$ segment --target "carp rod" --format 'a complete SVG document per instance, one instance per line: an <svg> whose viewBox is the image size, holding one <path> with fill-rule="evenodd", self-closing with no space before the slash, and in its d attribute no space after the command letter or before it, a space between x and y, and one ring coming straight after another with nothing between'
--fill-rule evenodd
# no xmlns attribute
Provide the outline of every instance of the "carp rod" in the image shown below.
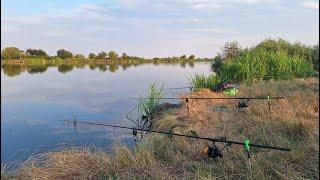
<svg viewBox="0 0 320 180"><path fill-rule="evenodd" d="M215 138L203 137L191 135L181 134L171 132L173 131L168 132L152 130L150 130L139 128L135 128L131 127L123 126L109 124L90 122L81 121L71 120L63 120L61 121L69 122L73 122L76 127L78 123L81 124L94 125L99 126L114 127L112 128L128 129L133 130L133 135L135 136L137 135L137 131L149 132L161 134L165 134L171 136L169 137L177 136L189 138L205 140L210 141L214 143L215 142L227 143L229 145L234 144L239 145L243 145L249 148L249 146L254 147L265 149L269 149L283 151L291 151L291 149L287 148L272 146L259 144L251 143L247 140L243 142L234 141L230 140Z"/></svg>
<svg viewBox="0 0 320 180"><path fill-rule="evenodd" d="M165 99L172 100L176 99L185 100L187 107L188 118L190 116L189 107L189 100L212 100L216 99L225 100L247 100L247 102L250 100L267 100L269 109L270 118L271 120L271 104L270 100L274 100L285 99L285 97L284 96L272 97L266 96L268 97L160 97L156 98L150 97L130 98L127 99L131 99L139 100L146 99L160 99L158 100ZM246 103L244 102L239 102L238 107L247 107Z"/></svg>
<svg viewBox="0 0 320 180"><path fill-rule="evenodd" d="M267 96L269 97L166 97L160 98L162 97L156 98L149 97L133 98L127 98L130 99L194 99L198 100L202 99L200 100L209 99L207 100L214 99L233 99L248 100L246 99L253 100L263 100L267 99L265 100L278 99L285 99L285 97L283 96L275 97L271 97Z"/></svg>

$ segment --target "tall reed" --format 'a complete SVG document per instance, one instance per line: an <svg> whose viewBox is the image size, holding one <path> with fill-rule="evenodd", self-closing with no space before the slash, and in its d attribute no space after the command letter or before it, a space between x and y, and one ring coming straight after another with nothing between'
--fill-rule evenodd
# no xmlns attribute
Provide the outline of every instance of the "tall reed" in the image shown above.
<svg viewBox="0 0 320 180"><path fill-rule="evenodd" d="M140 99L139 102L139 113L141 116L140 122L138 123L141 129L142 128L151 128L152 126L150 122L151 116L155 111L160 102L160 99L157 99L163 97L163 84L158 90L156 83L153 83L149 85L148 94L146 99Z"/></svg>
<svg viewBox="0 0 320 180"><path fill-rule="evenodd" d="M191 76L189 77L189 81L191 85L196 91L202 88L213 89L215 89L220 82L221 82L218 76L213 74L208 76L206 76L203 74L195 74L195 76Z"/></svg>
<svg viewBox="0 0 320 180"><path fill-rule="evenodd" d="M250 82L255 79L259 79L268 76L272 76L276 79L291 79L294 77L306 77L314 75L316 73L313 69L311 64L303 59L302 57L296 56L290 56L285 52L282 51L278 52L271 52L264 50L255 50L246 52L236 58L232 61L225 64L222 68L220 76L221 80L225 81L242 82Z"/></svg>

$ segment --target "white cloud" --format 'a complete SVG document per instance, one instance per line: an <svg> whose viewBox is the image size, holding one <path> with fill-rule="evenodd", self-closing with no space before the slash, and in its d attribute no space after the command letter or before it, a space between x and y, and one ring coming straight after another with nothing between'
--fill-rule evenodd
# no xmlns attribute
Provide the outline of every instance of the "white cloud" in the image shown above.
<svg viewBox="0 0 320 180"><path fill-rule="evenodd" d="M81 6L73 10L65 11L58 14L52 15L51 14L47 15L43 15L42 18L58 22L62 22L67 21L67 22L74 21L95 20L98 21L107 21L113 19L111 16L106 13L107 12L101 9L103 8L96 6L91 6Z"/></svg>
<svg viewBox="0 0 320 180"><path fill-rule="evenodd" d="M303 6L307 8L314 9L319 9L319 3L317 2L310 1L306 1L302 3Z"/></svg>
<svg viewBox="0 0 320 180"><path fill-rule="evenodd" d="M40 33L43 35L49 37L63 37L67 35L69 33L65 32L61 31L62 30L58 31L54 31L50 30L51 31L47 31Z"/></svg>
<svg viewBox="0 0 320 180"><path fill-rule="evenodd" d="M220 8L220 4L218 3L214 0L156 0L152 1L140 0L120 0L120 3L127 8L132 9L144 8L147 7L158 10L165 10L184 9L186 8L196 10L211 9Z"/></svg>
<svg viewBox="0 0 320 180"><path fill-rule="evenodd" d="M252 4L267 3L274 3L278 1L276 0L232 0L233 2L247 4Z"/></svg>
<svg viewBox="0 0 320 180"><path fill-rule="evenodd" d="M215 28L186 28L185 31L190 32L206 33L232 33L233 31L229 29Z"/></svg>
<svg viewBox="0 0 320 180"><path fill-rule="evenodd" d="M113 31L123 31L123 29L118 27L109 27L98 25L92 25L94 26L90 26L85 28L85 32L94 33L94 32L98 32Z"/></svg>
<svg viewBox="0 0 320 180"><path fill-rule="evenodd" d="M96 4L83 4L79 6L79 8L80 10L91 11L105 12L107 10L101 6L100 6Z"/></svg>
<svg viewBox="0 0 320 180"><path fill-rule="evenodd" d="M221 6L221 5L213 1L203 0L205 1L194 1L190 3L191 8L194 9L211 9L220 8Z"/></svg>

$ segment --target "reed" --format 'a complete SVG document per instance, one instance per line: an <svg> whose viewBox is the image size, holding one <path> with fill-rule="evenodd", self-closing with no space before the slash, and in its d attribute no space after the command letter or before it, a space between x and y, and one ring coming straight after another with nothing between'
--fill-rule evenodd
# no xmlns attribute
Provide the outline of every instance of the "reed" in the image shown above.
<svg viewBox="0 0 320 180"><path fill-rule="evenodd" d="M257 79L261 79L267 76L272 76L276 79L291 79L295 77L307 77L312 76L317 74L313 69L311 64L303 59L302 57L296 56L290 56L285 52L269 52L265 50L255 50L246 52L236 58L232 61L225 64L222 68L220 77L222 81L235 82L252 82Z"/></svg>
<svg viewBox="0 0 320 180"><path fill-rule="evenodd" d="M140 99L139 102L139 113L141 116L140 122L138 123L140 126L140 128L148 128L148 129L152 127L150 120L152 118L151 116L155 111L160 102L160 99L157 99L163 97L163 84L158 90L156 83L153 83L149 85L148 93L147 97L149 98L147 99Z"/></svg>
<svg viewBox="0 0 320 180"><path fill-rule="evenodd" d="M191 85L196 91L199 90L203 88L211 89L211 90L215 89L220 82L221 82L218 76L214 75L205 76L204 74L195 74L195 76L191 76L189 77L189 81Z"/></svg>

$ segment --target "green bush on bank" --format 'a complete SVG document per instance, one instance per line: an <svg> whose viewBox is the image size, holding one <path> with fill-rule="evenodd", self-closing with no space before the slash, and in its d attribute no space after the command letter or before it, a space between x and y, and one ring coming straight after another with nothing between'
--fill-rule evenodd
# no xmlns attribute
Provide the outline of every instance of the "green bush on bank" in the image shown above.
<svg viewBox="0 0 320 180"><path fill-rule="evenodd" d="M220 79L216 82L251 82L255 80L263 79L267 77L271 77L275 79L291 79L295 77L301 78L313 76L318 76L319 72L319 45L311 46L306 46L299 43L290 44L289 42L281 39L276 40L272 39L267 39L252 48L242 49L238 43L233 43L232 49L228 43L223 47L223 52L218 54L214 59L211 66L213 71L216 73L215 79ZM200 82L205 82L212 83L209 79L213 77L200 77L196 75L195 79L201 84ZM202 84L201 87L212 86L212 84Z"/></svg>
<svg viewBox="0 0 320 180"><path fill-rule="evenodd" d="M308 77L316 74L315 69L314 71L311 64L301 57L297 56L290 56L284 52L269 52L265 50L260 50L256 51L251 51L243 53L232 61L224 64L221 69L220 77L219 77L222 81L229 82L229 81L236 82L249 82L254 79L258 79L263 78L267 76L271 76L276 79L291 79L295 77Z"/></svg>

